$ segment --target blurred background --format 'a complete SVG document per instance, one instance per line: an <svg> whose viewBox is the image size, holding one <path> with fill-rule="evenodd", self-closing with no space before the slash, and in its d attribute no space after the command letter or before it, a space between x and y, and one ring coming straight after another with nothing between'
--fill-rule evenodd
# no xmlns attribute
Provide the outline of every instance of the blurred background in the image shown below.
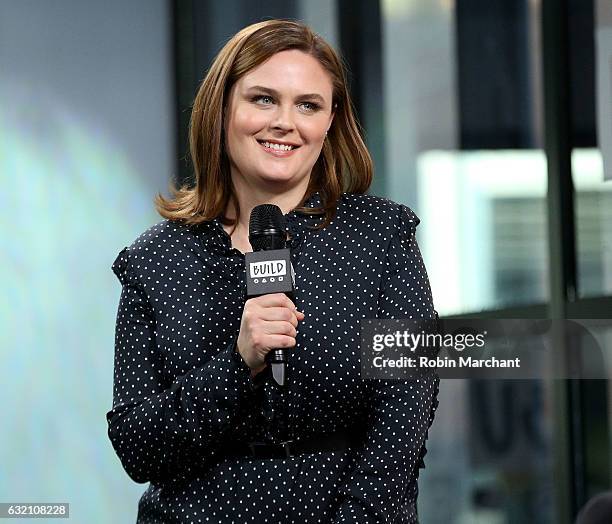
<svg viewBox="0 0 612 524"><path fill-rule="evenodd" d="M265 18L297 18L309 24L341 52L350 70L351 91L377 171L371 192L411 206L422 220L417 236L428 269L437 309L443 317L482 316L505 318L609 318L612 312L612 236L611 153L612 3L608 0L141 0L0 0L0 285L0 502L70 502L73 522L135 523L138 498L146 487L129 481L106 436L105 412L111 408L114 323L121 286L109 269L119 251L160 218L151 203L157 191L167 195L169 180L188 180L187 127L191 102L213 56L238 29ZM430 434L426 466L420 477L419 514L422 523L570 523L590 496L610 488L610 386L608 381L447 381L441 385L440 408Z"/></svg>

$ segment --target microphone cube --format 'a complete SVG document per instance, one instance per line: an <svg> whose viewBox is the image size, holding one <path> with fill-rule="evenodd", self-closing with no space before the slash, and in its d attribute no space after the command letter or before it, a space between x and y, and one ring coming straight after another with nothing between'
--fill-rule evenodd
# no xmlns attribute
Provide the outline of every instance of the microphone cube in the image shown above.
<svg viewBox="0 0 612 524"><path fill-rule="evenodd" d="M265 250L246 253L245 258L247 293L247 297L250 298L264 294L281 293L293 293L294 289L294 274L289 249L278 249L276 250Z"/></svg>

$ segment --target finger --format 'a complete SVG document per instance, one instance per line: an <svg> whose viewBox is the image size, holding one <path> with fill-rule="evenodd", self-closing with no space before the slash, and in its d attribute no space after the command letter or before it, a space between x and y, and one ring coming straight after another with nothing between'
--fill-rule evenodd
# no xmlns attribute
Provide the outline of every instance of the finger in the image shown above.
<svg viewBox="0 0 612 524"><path fill-rule="evenodd" d="M266 338L267 346L271 349L280 349L294 347L296 344L296 338L285 335L267 335Z"/></svg>
<svg viewBox="0 0 612 524"><path fill-rule="evenodd" d="M265 307L286 307L290 309L295 309L295 304L283 293L273 293L271 294L263 295L249 300L253 301L258 305Z"/></svg>
<svg viewBox="0 0 612 524"><path fill-rule="evenodd" d="M265 321L262 328L265 333L275 335L287 335L295 338L297 332L295 326L288 322L278 321Z"/></svg>
<svg viewBox="0 0 612 524"><path fill-rule="evenodd" d="M259 309L258 308L257 313L260 319L268 321L284 321L292 323L292 324L297 327L298 319L295 312L287 308L283 307L263 307Z"/></svg>

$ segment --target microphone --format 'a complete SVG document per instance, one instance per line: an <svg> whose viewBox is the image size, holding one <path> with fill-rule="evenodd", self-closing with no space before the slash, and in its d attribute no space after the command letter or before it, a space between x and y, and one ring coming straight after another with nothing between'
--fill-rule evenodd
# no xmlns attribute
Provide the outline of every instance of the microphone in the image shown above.
<svg viewBox="0 0 612 524"><path fill-rule="evenodd" d="M245 254L247 293L247 299L267 294L283 292L293 301L295 288L293 268L291 262L290 249L287 248L285 219L279 207L272 204L265 204L254 207L251 213L249 225L249 239L253 252ZM276 383L282 386L286 384L287 354L286 349L272 349L265 357L271 368L272 376Z"/></svg>

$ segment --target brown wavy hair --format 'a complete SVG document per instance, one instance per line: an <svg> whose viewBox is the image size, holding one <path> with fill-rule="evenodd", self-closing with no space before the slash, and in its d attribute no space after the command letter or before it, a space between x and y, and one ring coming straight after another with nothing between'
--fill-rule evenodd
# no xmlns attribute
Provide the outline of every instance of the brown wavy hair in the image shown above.
<svg viewBox="0 0 612 524"><path fill-rule="evenodd" d="M234 35L218 53L199 88L193 104L189 129L189 150L193 168L195 184L178 187L172 182L170 186L171 198L167 199L158 193L155 199L156 208L162 217L192 225L219 217L227 224L237 224L240 211L231 180L229 162L224 145L223 127L225 106L232 86L244 75L277 53L286 50L299 50L313 56L330 75L333 87L333 106L336 113L321 152L312 170L307 190L296 211L308 214L325 215L318 227L325 227L335 215L337 202L342 192L362 194L368 190L373 176L372 160L361 136L361 129L355 117L347 85L345 66L331 46L307 26L297 21L273 19L250 25ZM303 208L304 202L316 191L320 194L322 208ZM231 198L235 204L236 220L225 218L225 211Z"/></svg>

